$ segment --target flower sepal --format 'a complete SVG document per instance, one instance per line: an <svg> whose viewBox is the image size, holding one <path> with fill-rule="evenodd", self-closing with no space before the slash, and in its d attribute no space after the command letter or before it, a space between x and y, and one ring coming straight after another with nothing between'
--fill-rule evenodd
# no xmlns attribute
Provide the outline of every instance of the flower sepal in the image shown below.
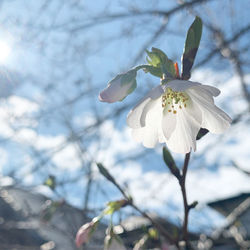
<svg viewBox="0 0 250 250"><path fill-rule="evenodd" d="M147 57L146 59L147 61L153 68L148 70L150 73L157 76L161 78L163 78L164 74L167 78L173 79L176 78L176 72L174 64L174 62L168 58L166 54L161 50L157 48L152 47L151 52L147 50L146 52L148 56ZM157 75L155 74L157 71Z"/></svg>

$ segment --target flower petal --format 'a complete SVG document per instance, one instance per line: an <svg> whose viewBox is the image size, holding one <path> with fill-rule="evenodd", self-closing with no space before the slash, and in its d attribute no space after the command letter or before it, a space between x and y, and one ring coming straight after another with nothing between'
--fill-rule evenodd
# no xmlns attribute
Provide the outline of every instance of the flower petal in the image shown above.
<svg viewBox="0 0 250 250"><path fill-rule="evenodd" d="M164 110L162 120L162 130L164 135L167 140L169 139L176 126L176 115L172 113L174 112L169 112Z"/></svg>
<svg viewBox="0 0 250 250"><path fill-rule="evenodd" d="M189 90L187 91L191 98L194 103L199 106L200 109L202 113L202 122L201 127L208 129L211 133L213 133L218 134L223 132L227 129L229 128L230 124L232 121L230 117L223 111L220 109L209 100L211 99L206 99L205 97L195 90Z"/></svg>
<svg viewBox="0 0 250 250"><path fill-rule="evenodd" d="M220 90L217 88L212 86L206 85L202 85L198 87L204 90L210 94L215 97L219 95L220 94Z"/></svg>
<svg viewBox="0 0 250 250"><path fill-rule="evenodd" d="M196 137L200 128L199 124L184 110L186 109L178 110L178 111L176 115L176 127L172 134L170 138L167 142L167 146L174 152L179 153L189 153L192 147L195 152L196 148Z"/></svg>
<svg viewBox="0 0 250 250"><path fill-rule="evenodd" d="M151 100L149 97L146 97L143 99L131 110L130 111L127 117L127 124L130 128L137 129L143 127L141 123L141 117L145 107ZM145 116L146 111L145 109L144 116Z"/></svg>
<svg viewBox="0 0 250 250"><path fill-rule="evenodd" d="M215 90L216 88L212 89L208 88L206 88L206 86L200 85L202 86L195 86L187 90L188 91L185 91L190 93L190 92L194 95L195 95L200 98L201 98L206 102L214 103L214 99L213 96L214 94L218 94L219 89L218 91ZM211 87L212 86L208 86L207 87Z"/></svg>
<svg viewBox="0 0 250 250"><path fill-rule="evenodd" d="M201 126L202 122L202 113L199 107L199 105L198 105L192 101L191 97L189 95L190 101L189 99L188 104L185 110L186 110L186 111L190 116L193 119Z"/></svg>
<svg viewBox="0 0 250 250"><path fill-rule="evenodd" d="M154 103L152 100L155 100L161 96L164 92L164 91L161 85L153 89L136 105L129 113L127 117L127 123L129 127L136 129L145 126L145 122L146 116L148 111L153 107Z"/></svg>
<svg viewBox="0 0 250 250"><path fill-rule="evenodd" d="M159 137L161 132L161 128L160 126L162 117L162 113L161 100L159 99L154 101L154 105L152 105L152 107L148 112L146 116L145 123L145 127L138 128L132 130L132 135L134 139L138 142L142 142L142 143L145 147L152 148L159 142Z"/></svg>
<svg viewBox="0 0 250 250"><path fill-rule="evenodd" d="M200 86L201 84L196 82L181 80L174 80L167 83L168 84L162 85L166 88L170 88L174 91L182 92L185 91L185 90L195 86Z"/></svg>

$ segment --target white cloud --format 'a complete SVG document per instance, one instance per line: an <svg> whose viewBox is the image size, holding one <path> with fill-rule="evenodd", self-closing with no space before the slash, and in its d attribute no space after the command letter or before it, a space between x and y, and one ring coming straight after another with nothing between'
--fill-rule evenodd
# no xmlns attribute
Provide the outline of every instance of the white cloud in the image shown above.
<svg viewBox="0 0 250 250"><path fill-rule="evenodd" d="M79 156L77 153L77 151L74 145L69 143L69 144L53 156L52 155L52 160L59 168L64 169L68 169L73 171L78 169L82 166L80 161Z"/></svg>

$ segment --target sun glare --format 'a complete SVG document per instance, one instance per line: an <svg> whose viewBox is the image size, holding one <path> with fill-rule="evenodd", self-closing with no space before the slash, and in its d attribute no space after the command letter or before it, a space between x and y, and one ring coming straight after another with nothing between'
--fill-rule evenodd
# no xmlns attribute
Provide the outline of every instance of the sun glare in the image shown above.
<svg viewBox="0 0 250 250"><path fill-rule="evenodd" d="M0 40L0 62L1 64L5 62L6 62L6 61L8 58L11 51L11 47L5 42Z"/></svg>

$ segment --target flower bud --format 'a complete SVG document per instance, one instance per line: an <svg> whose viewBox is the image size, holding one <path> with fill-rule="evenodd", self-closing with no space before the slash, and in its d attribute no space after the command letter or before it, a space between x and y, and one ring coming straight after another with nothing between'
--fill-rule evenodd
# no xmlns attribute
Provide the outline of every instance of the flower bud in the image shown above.
<svg viewBox="0 0 250 250"><path fill-rule="evenodd" d="M127 72L126 73L117 75L116 77L109 82L107 88L106 88L101 92L99 96L99 100L103 102L113 103L114 102L121 101L125 98L131 93L133 92L136 87L136 78L137 70L134 69Z"/></svg>
<svg viewBox="0 0 250 250"><path fill-rule="evenodd" d="M90 234L95 224L92 220L91 222L85 224L81 227L80 228L77 233L76 235L75 242L76 246L79 248L82 244L87 243L90 237Z"/></svg>

